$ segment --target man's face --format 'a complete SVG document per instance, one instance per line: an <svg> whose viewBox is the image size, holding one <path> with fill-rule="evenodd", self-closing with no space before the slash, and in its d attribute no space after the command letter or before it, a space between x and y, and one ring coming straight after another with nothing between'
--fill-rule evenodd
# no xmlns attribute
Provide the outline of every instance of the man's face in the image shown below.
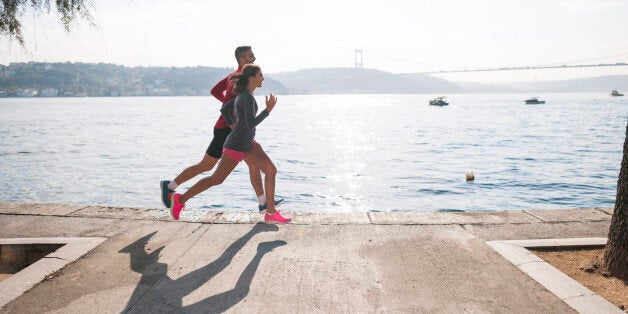
<svg viewBox="0 0 628 314"><path fill-rule="evenodd" d="M254 63L256 59L252 51L253 50L246 50L242 55L240 59L240 65L242 66L246 64Z"/></svg>

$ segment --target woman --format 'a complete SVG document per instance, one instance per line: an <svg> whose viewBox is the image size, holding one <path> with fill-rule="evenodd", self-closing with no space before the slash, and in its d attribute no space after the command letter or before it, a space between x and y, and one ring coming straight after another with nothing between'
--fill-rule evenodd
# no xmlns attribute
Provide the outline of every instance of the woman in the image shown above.
<svg viewBox="0 0 628 314"><path fill-rule="evenodd" d="M264 218L265 222L280 223L286 223L292 220L284 217L275 208L274 196L275 192L275 180L277 169L261 147L255 140L255 127L266 118L273 109L277 100L275 96L271 94L265 98L266 108L257 115L258 107L253 94L256 88L261 87L264 79L260 66L253 64L247 64L242 69L241 73L233 76L234 86L234 93L238 94L235 100L234 107L236 122L235 127L228 136L223 147L223 155L214 173L210 176L199 181L183 194L174 194L171 210L174 218L178 220L180 213L185 207L185 202L192 197L213 186L221 184L239 163L243 160L254 165L264 173L264 186L267 197L266 205L267 211Z"/></svg>

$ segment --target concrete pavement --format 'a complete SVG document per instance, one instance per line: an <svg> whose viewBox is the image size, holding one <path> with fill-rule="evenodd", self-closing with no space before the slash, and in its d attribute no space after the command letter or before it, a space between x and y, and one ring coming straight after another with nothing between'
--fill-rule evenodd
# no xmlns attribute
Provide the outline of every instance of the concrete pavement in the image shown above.
<svg viewBox="0 0 628 314"><path fill-rule="evenodd" d="M294 223L283 225L257 224L262 215L252 212L185 212L181 221L172 221L166 209L114 208L78 205L29 204L0 202L0 238L83 237L107 238L104 242L3 307L2 313L187 312L475 312L562 313L574 310L487 245L488 240L606 237L613 210L606 208L491 212L487 213L290 213L288 203L285 210Z"/></svg>

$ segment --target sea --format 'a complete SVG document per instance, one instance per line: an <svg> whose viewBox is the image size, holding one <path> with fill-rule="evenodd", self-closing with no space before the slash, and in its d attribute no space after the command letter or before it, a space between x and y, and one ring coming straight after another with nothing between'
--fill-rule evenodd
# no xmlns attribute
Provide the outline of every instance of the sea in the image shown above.
<svg viewBox="0 0 628 314"><path fill-rule="evenodd" d="M289 211L327 212L435 212L465 212L596 207L613 207L628 119L628 97L612 97L607 94L449 94L446 98L450 105L445 107L428 106L429 100L442 95L414 94L279 95L275 109L257 128L257 140L277 167L277 197L287 200L282 208ZM220 104L212 97L113 97L109 98L0 98L0 201L92 205L119 207L161 208L159 181L172 179L187 167L201 161L212 136L213 126L219 115ZM257 199L249 181L248 167L241 163L222 185L213 187L188 201L187 210L226 211L257 210ZM182 184L177 191L184 192L211 171ZM544 104L526 105L523 100L536 95ZM264 95L257 95L258 105L264 109ZM476 180L467 182L466 173L472 171Z"/></svg>

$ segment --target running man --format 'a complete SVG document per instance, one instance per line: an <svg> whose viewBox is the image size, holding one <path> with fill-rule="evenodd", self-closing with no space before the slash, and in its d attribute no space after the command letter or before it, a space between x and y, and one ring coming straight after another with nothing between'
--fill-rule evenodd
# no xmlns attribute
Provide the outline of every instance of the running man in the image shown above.
<svg viewBox="0 0 628 314"><path fill-rule="evenodd" d="M222 113L214 125L214 136L202 160L198 163L188 167L182 172L172 181L164 180L160 182L162 203L168 208L172 207L171 200L173 194L178 186L204 172L211 171L222 156L222 151L224 143L231 130L234 126L230 120L231 126L226 122ZM226 77L215 85L210 93L224 105L236 97L233 91L233 85L231 81L231 77L240 73L245 64L253 63L256 59L250 46L238 46L235 51L235 55L238 65L237 70ZM257 197L259 204L258 208L260 213L264 213L267 209L266 200L260 170L253 165L247 162L249 169L250 180ZM275 205L280 205L283 201L283 199L275 201Z"/></svg>

